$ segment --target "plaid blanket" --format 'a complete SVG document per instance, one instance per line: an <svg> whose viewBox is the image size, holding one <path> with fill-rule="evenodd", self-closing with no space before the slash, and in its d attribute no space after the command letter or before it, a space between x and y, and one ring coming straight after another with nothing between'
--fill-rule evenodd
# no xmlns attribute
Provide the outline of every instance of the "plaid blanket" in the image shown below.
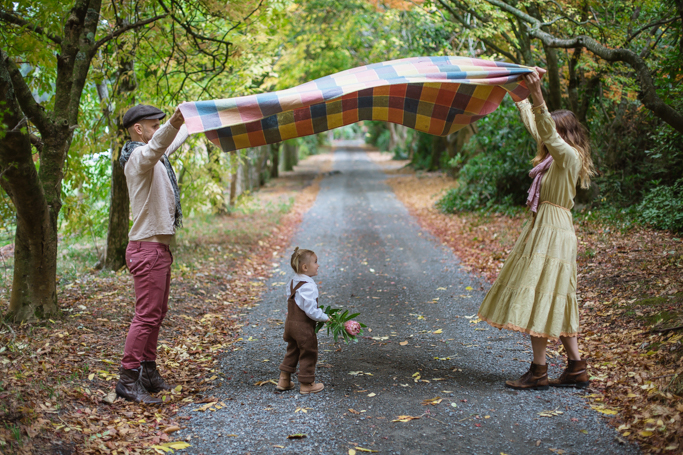
<svg viewBox="0 0 683 455"><path fill-rule="evenodd" d="M373 64L351 69L280 91L220 100L183 103L180 108L190 133L205 132L208 139L226 151L275 143L288 139L310 135L364 120L375 120L393 122L430 134L444 136L454 132L494 111L508 92L516 102L528 96L528 91L520 76L532 72L532 68L509 63L462 57L441 56L409 58Z"/></svg>

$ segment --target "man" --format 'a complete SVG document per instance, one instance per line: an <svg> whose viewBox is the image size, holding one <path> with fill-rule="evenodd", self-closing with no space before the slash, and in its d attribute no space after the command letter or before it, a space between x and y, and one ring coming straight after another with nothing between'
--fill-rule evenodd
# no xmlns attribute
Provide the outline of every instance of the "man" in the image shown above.
<svg viewBox="0 0 683 455"><path fill-rule="evenodd" d="M180 109L176 109L170 120L160 127L160 120L166 116L161 110L149 105L136 105L124 114L123 126L128 129L131 140L123 146L120 157L127 183L134 222L129 233L129 242L126 252L126 262L129 270L133 276L136 299L135 315L129 329L122 359L119 382L116 387L117 395L127 400L156 405L162 401L149 394L171 389L161 376L156 367L156 354L159 329L167 311L170 283L170 270L173 259L169 246L177 228L182 227L182 215L178 185L168 157L189 137Z"/></svg>

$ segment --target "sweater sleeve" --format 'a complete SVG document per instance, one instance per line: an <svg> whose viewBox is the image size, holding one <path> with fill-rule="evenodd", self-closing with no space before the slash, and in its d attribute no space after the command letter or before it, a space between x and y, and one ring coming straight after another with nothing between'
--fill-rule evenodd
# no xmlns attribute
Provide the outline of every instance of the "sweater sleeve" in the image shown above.
<svg viewBox="0 0 683 455"><path fill-rule="evenodd" d="M319 308L316 300L318 296L318 291L316 285L309 283L305 283L297 292L301 298L301 304L296 298L295 300L299 306L305 313L308 317L316 321L326 321L330 318Z"/></svg>
<svg viewBox="0 0 683 455"><path fill-rule="evenodd" d="M138 174L143 174L154 168L154 167L174 141L178 132L178 130L173 127L170 122L165 122L154 134L151 140L143 146L138 147L132 152L126 167L133 165L129 171Z"/></svg>
<svg viewBox="0 0 683 455"><path fill-rule="evenodd" d="M179 129L177 134L175 138L171 144L166 150L166 155L169 156L173 153L186 141L189 136L187 129L187 127L184 123Z"/></svg>
<svg viewBox="0 0 683 455"><path fill-rule="evenodd" d="M539 137L533 115L531 105L528 99L526 99L519 102L515 103L517 107L520 112L520 116L527 130L532 136L537 143L539 143L541 139Z"/></svg>
<svg viewBox="0 0 683 455"><path fill-rule="evenodd" d="M535 121L536 129L541 140L546 146L553 159L560 167L565 168L569 165L578 161L579 157L577 151L564 140L557 132L555 123L547 109L546 104L532 108L535 115Z"/></svg>

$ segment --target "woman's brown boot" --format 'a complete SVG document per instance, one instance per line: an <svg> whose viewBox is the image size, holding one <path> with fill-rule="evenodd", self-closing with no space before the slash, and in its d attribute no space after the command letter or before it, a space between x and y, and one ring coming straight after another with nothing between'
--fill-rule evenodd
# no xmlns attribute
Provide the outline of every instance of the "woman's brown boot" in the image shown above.
<svg viewBox="0 0 683 455"><path fill-rule="evenodd" d="M294 384L291 381L291 373L281 371L277 386L276 387L277 390L282 391L292 390L294 388Z"/></svg>
<svg viewBox="0 0 683 455"><path fill-rule="evenodd" d="M587 364L586 360L573 360L569 359L567 367L558 379L549 380L549 385L553 387L567 387L584 388L589 385L589 380L587 372Z"/></svg>
<svg viewBox="0 0 683 455"><path fill-rule="evenodd" d="M537 365L532 362L529 370L517 380L513 381L506 381L505 385L510 388L524 390L524 389L543 390L547 390L549 387L549 383L547 373L547 365Z"/></svg>

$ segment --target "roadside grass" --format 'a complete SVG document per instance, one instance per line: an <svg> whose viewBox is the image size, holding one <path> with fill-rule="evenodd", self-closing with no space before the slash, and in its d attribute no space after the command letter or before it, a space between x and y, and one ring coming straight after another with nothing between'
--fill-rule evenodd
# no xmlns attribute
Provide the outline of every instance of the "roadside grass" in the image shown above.
<svg viewBox="0 0 683 455"><path fill-rule="evenodd" d="M667 231L656 231L635 222L629 211L606 209L581 212L574 217L578 243L578 291L581 319L580 345L589 361L591 386L586 396L592 408L606 416L622 437L638 443L646 453L679 453L683 446L683 345L683 241ZM453 180L440 173L415 173L405 169L396 172L386 166L387 182L421 225L451 248L462 261L464 269L482 275L493 282L529 217L523 210L511 216L492 213L471 213L443 214L433 204L444 192L456 185ZM551 357L563 351L559 342L550 346Z"/></svg>

